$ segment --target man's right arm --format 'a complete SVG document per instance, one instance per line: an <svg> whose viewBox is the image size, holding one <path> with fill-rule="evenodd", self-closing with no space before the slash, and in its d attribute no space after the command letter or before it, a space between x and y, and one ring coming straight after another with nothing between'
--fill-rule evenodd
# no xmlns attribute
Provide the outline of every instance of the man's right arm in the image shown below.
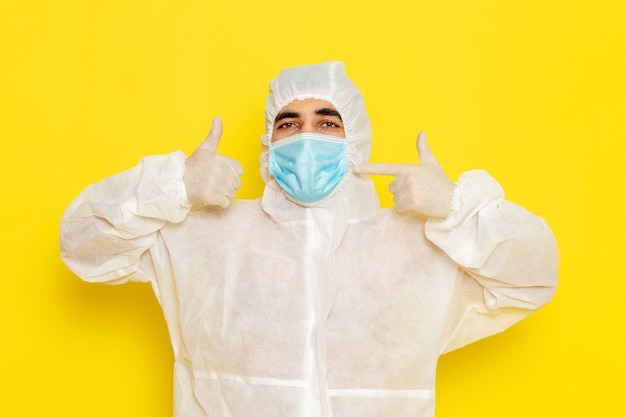
<svg viewBox="0 0 626 417"><path fill-rule="evenodd" d="M178 223L184 220L192 207L217 206L224 208L229 205L241 183L240 176L244 170L236 160L216 152L222 133L221 120L216 116L209 134L188 159L182 152L143 158L140 165L88 187L66 210L62 218L60 236L61 256L69 268L84 280L96 282L121 283L130 279L144 281L148 278L137 274L141 255L154 244L158 230L168 223Z"/></svg>
<svg viewBox="0 0 626 417"><path fill-rule="evenodd" d="M89 186L71 203L62 216L60 232L61 257L68 267L84 280L95 282L121 283L129 280L138 269L140 257L155 241L157 231L168 222L175 223L181 222L189 213L191 206L187 198L183 178L185 171L185 155L180 151L171 154L145 157L138 166L103 180L97 184ZM137 276L136 280L145 280Z"/></svg>

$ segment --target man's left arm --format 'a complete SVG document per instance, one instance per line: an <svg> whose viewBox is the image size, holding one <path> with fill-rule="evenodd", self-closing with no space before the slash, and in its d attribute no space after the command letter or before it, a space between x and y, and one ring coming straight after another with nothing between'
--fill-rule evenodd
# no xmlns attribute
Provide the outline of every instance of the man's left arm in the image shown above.
<svg viewBox="0 0 626 417"><path fill-rule="evenodd" d="M395 177L389 187L394 196L395 207L401 212L412 212L427 218L425 229L426 237L445 252L461 269L454 302L451 308L446 339L443 351L448 351L503 330L530 314L552 298L557 284L558 249L553 234L544 220L515 204L504 199L504 194L499 184L484 171L475 170L464 173L456 184L450 181L428 147L425 135L421 132L416 142L421 164L368 164L355 167L355 172L364 174L391 175Z"/></svg>
<svg viewBox="0 0 626 417"><path fill-rule="evenodd" d="M443 351L449 351L503 330L527 316L552 299L557 285L558 267L558 249L553 233L542 218L505 199L500 185L484 171L475 170L462 174L456 187L453 202L454 210L444 219L428 218L425 228L426 237L444 251L463 271L457 290L457 297L451 309L447 339Z"/></svg>

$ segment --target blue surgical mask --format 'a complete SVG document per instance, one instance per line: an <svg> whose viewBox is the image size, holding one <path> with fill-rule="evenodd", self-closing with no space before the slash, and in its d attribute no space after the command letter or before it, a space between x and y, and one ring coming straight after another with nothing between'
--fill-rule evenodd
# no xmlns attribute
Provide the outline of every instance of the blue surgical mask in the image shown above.
<svg viewBox="0 0 626 417"><path fill-rule="evenodd" d="M269 156L269 172L293 201L306 205L311 205L321 201L330 195L337 187L348 169L347 139L343 138L313 133L301 133L278 141L270 143Z"/></svg>

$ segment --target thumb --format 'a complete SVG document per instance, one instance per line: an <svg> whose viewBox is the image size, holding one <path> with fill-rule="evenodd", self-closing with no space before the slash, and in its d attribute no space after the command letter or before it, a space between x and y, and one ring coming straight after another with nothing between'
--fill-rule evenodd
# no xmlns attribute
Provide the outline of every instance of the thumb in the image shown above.
<svg viewBox="0 0 626 417"><path fill-rule="evenodd" d="M425 132L421 131L417 136L416 145L417 150L420 161L421 164L428 163L438 163L432 152L429 147L427 142L427 138Z"/></svg>
<svg viewBox="0 0 626 417"><path fill-rule="evenodd" d="M216 152L218 145L219 145L223 130L222 122L220 117L217 116L213 118L211 130L200 146L200 148L213 152Z"/></svg>

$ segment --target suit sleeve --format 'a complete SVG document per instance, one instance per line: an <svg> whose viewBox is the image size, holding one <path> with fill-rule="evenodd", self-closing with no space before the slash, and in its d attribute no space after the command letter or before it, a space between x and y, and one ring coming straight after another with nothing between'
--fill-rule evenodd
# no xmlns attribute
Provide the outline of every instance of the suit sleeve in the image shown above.
<svg viewBox="0 0 626 417"><path fill-rule="evenodd" d="M167 223L180 223L188 214L191 206L187 200L183 181L185 156L181 151L170 154L145 157L138 166L103 180L97 184L87 187L68 207L62 217L60 229L60 247L62 259L70 269L85 281L117 284L131 280L144 282L150 280L140 272L140 258L155 242L158 231Z"/></svg>
<svg viewBox="0 0 626 417"><path fill-rule="evenodd" d="M558 250L554 236L544 220L521 207L505 199L500 185L484 171L468 171L460 177L454 196L454 207L452 213L444 220L429 219L426 224L426 237L440 248L460 267L454 297L447 325L442 353L458 348L506 329L550 301L557 287L558 263Z"/></svg>

